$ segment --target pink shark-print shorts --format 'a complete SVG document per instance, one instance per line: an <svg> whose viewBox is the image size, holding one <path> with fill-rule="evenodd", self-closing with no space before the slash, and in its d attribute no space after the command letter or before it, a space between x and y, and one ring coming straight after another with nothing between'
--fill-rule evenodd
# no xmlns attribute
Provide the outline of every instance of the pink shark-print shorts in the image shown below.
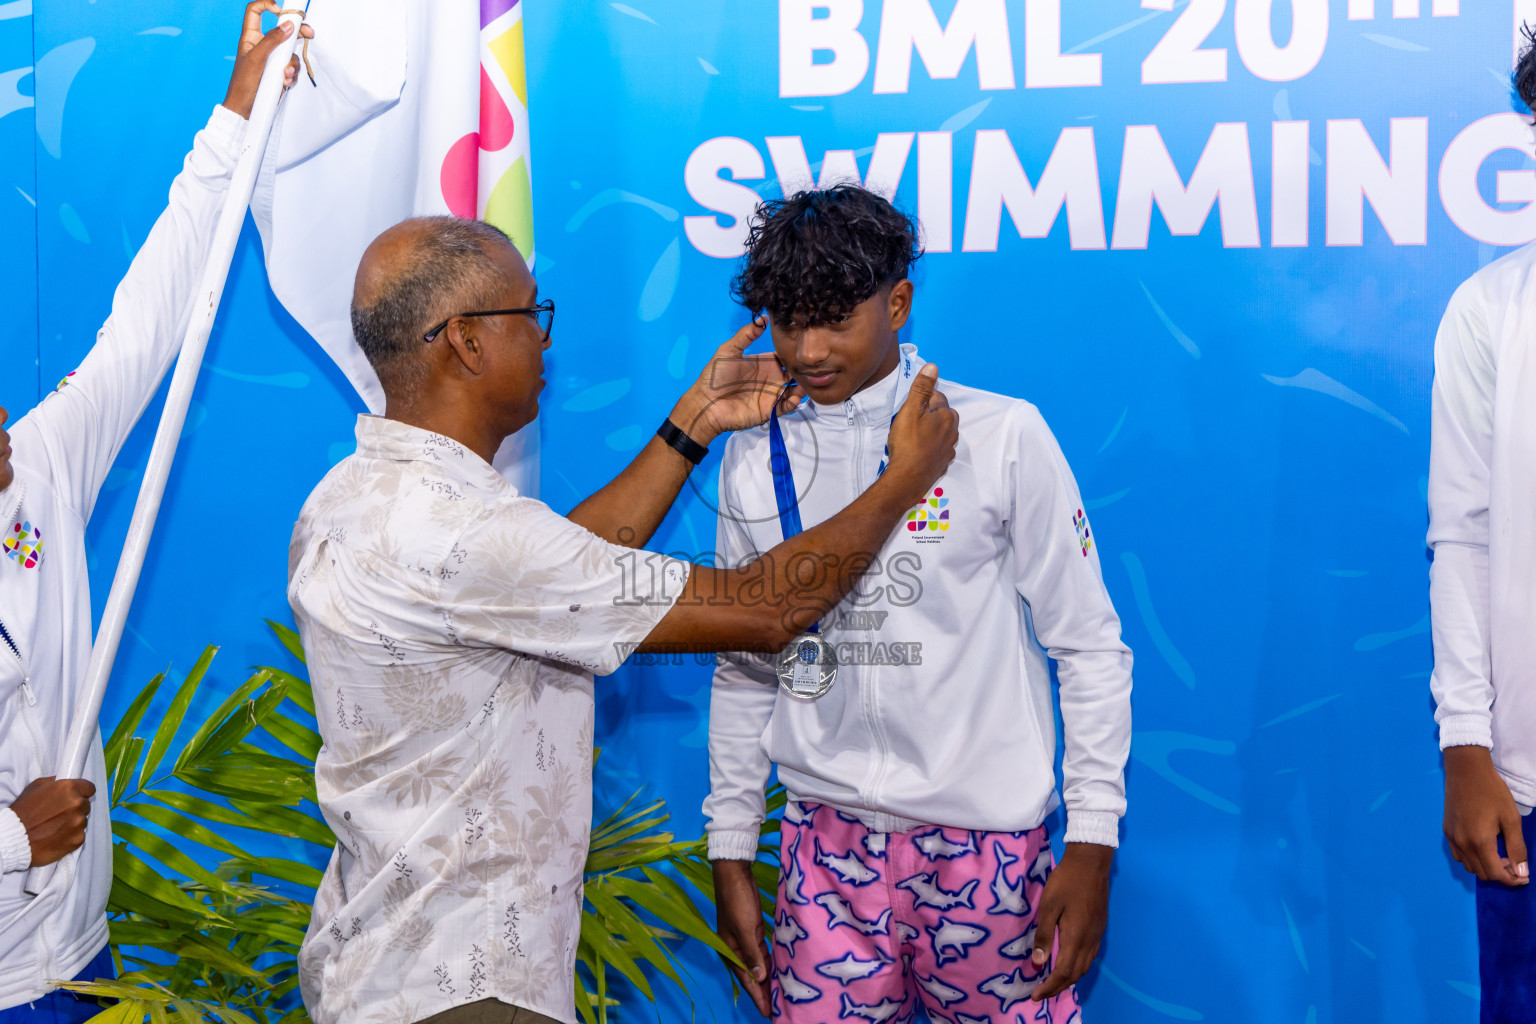
<svg viewBox="0 0 1536 1024"><path fill-rule="evenodd" d="M927 827L904 833L876 833L830 807L790 800L786 808L781 839L782 866L773 929L772 1009L774 1018L796 1024L904 1024L914 1019L920 1002L934 1024L1082 1024L1075 988L1069 988L1041 1004L1028 999L1055 959L1037 971L1031 962L1037 907L1054 860L1044 825L1023 833L998 833Z"/></svg>

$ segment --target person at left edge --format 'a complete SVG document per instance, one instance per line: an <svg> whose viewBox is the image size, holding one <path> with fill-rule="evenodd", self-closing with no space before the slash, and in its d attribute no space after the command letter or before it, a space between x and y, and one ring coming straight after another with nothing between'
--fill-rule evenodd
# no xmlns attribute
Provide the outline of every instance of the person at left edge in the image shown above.
<svg viewBox="0 0 1536 1024"><path fill-rule="evenodd" d="M171 186L169 201L114 295L111 311L90 353L50 396L5 432L8 413L0 408L0 585L0 967L0 1024L53 1024L87 1019L100 1011L100 1005L55 987L58 980L113 977L105 909L111 881L111 833L104 813L90 814L92 797L107 784L99 737L82 779L58 780L49 776L63 747L90 654L92 621L84 542L85 528L104 477L177 353L267 56L294 31L285 25L263 35L260 16L280 9L269 0L247 4L230 85ZM58 861L78 848L81 855L65 860L45 891L33 897L22 891L28 868ZM297 60L286 71L285 86L296 80Z"/></svg>

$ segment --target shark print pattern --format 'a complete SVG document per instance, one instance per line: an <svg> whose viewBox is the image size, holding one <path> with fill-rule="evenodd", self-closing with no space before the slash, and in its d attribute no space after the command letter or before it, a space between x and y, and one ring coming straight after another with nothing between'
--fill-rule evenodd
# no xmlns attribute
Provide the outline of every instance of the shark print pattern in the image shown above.
<svg viewBox="0 0 1536 1024"><path fill-rule="evenodd" d="M974 908L972 895L980 881L973 878L958 892L947 892L937 885L935 872L929 872L916 875L897 884L897 888L908 890L913 894L914 906L926 906L941 910L948 910L955 907Z"/></svg>
<svg viewBox="0 0 1536 1024"><path fill-rule="evenodd" d="M1076 992L1073 988L1039 1004L1029 998L1053 964L1037 971L1029 958L1035 937L1036 910L1054 862L1045 827L1018 833L992 833L926 826L907 833L878 833L833 808L792 800L787 804L781 834L781 874L773 927L772 1018L794 1024L907 1024L922 1019L919 1006L935 1024L1016 1023L1083 1024Z"/></svg>

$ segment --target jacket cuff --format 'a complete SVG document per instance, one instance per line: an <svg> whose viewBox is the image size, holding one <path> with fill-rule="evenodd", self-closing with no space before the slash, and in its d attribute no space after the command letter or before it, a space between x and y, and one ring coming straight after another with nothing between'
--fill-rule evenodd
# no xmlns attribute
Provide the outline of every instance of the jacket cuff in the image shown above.
<svg viewBox="0 0 1536 1024"><path fill-rule="evenodd" d="M1118 836L1119 816L1113 812L1077 810L1069 812L1067 828L1063 841L1067 843L1087 843L1114 848L1118 848Z"/></svg>
<svg viewBox="0 0 1536 1024"><path fill-rule="evenodd" d="M1440 749L1444 750L1449 747L1474 745L1492 749L1491 720L1489 716L1473 713L1464 713L1446 716L1439 724Z"/></svg>
<svg viewBox="0 0 1536 1024"><path fill-rule="evenodd" d="M733 860L756 861L760 834L757 830L710 830L708 834L708 859L713 860Z"/></svg>
<svg viewBox="0 0 1536 1024"><path fill-rule="evenodd" d="M30 843L25 827L13 810L8 807L0 810L0 873L28 870L31 866L31 856Z"/></svg>
<svg viewBox="0 0 1536 1024"><path fill-rule="evenodd" d="M237 154L237 150L243 138L247 124L246 119L220 104L216 105L204 131L207 141L218 151L232 158Z"/></svg>

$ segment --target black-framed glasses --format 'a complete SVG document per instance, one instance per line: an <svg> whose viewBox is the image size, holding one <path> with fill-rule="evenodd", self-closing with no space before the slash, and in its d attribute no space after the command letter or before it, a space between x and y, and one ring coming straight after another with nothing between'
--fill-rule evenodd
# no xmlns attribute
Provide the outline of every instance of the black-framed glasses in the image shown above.
<svg viewBox="0 0 1536 1024"><path fill-rule="evenodd" d="M542 332L541 344L550 337L555 307L553 300L545 300L534 307L530 307L466 312L450 316L423 335L424 342L431 343L455 316L464 318L522 314L533 316Z"/></svg>

